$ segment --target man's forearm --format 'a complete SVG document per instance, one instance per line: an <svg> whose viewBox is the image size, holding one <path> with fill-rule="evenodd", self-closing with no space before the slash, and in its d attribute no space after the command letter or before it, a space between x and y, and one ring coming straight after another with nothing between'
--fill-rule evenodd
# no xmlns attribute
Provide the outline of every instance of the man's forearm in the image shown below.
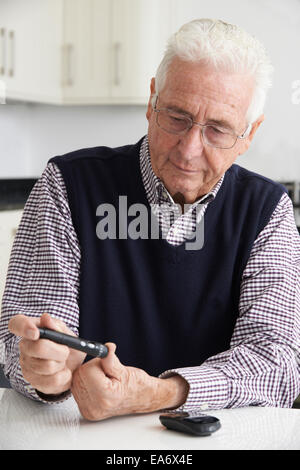
<svg viewBox="0 0 300 470"><path fill-rule="evenodd" d="M179 375L175 375L165 379L158 379L157 396L157 401L155 401L155 411L161 409L174 409L179 407L184 404L187 398L189 390L189 384L184 378Z"/></svg>

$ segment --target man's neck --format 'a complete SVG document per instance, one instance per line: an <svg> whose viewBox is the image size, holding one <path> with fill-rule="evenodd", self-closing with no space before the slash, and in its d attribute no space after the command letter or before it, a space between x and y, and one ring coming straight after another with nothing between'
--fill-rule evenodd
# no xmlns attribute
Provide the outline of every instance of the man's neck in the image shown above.
<svg viewBox="0 0 300 470"><path fill-rule="evenodd" d="M175 203L180 205L183 211L184 209L184 204L189 205L193 204L209 193L215 186L216 184L220 179L221 178L217 178L212 182L210 182L210 184L205 186L199 191L198 192L193 194L189 193L184 194L180 192L177 192L173 194L171 194L173 199Z"/></svg>

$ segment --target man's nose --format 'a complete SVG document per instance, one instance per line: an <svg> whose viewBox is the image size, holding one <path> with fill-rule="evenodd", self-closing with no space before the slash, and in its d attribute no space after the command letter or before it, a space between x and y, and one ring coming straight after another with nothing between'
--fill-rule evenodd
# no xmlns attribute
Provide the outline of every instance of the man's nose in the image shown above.
<svg viewBox="0 0 300 470"><path fill-rule="evenodd" d="M181 136L178 146L180 152L183 157L189 160L193 159L194 157L198 157L202 154L204 147L203 142L203 138L201 133L201 129L198 125L193 125L193 127L187 131L185 135Z"/></svg>

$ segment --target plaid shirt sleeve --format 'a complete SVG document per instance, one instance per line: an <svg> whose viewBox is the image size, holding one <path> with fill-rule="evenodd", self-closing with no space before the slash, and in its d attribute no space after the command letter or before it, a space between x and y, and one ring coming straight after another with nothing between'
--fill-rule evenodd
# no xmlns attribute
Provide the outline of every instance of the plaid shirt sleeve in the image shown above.
<svg viewBox="0 0 300 470"><path fill-rule="evenodd" d="M299 378L300 298L299 274L300 270L300 238L295 223L292 202L285 193L275 209L269 222L256 239L242 277L239 307L239 314L231 341L230 349L207 359L199 366L176 369L164 372L160 377L168 377L174 373L179 374L188 381L190 388L186 402L179 409L185 410L195 408L216 409L254 405L277 407L291 407L300 392Z"/></svg>
<svg viewBox="0 0 300 470"><path fill-rule="evenodd" d="M72 224L70 211L63 179L57 167L53 164L49 164L34 187L26 203L12 249L2 304L0 324L0 363L4 364L4 373L9 379L12 387L26 396L39 401L45 401L23 377L19 362L19 349L18 345L20 338L11 334L8 329L8 323L11 317L17 314L24 314L35 317L39 317L45 312L64 321L74 333L78 334L79 311L77 302L78 296L80 261L80 250L76 234ZM70 392L60 397L70 396Z"/></svg>

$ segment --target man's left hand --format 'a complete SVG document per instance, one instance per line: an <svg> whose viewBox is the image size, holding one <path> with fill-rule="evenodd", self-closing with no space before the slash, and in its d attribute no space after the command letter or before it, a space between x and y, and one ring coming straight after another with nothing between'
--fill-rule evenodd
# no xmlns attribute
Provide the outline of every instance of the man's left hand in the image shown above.
<svg viewBox="0 0 300 470"><path fill-rule="evenodd" d="M176 408L185 402L189 388L188 384L181 376L177 375L164 379L151 376L142 369L124 366L119 360L115 353L116 347L115 343L105 343L109 350L108 356L102 359L95 358L80 366L73 374L71 390L83 417L89 420L96 421L105 419L113 416L137 413L145 413L152 412L167 408Z"/></svg>

